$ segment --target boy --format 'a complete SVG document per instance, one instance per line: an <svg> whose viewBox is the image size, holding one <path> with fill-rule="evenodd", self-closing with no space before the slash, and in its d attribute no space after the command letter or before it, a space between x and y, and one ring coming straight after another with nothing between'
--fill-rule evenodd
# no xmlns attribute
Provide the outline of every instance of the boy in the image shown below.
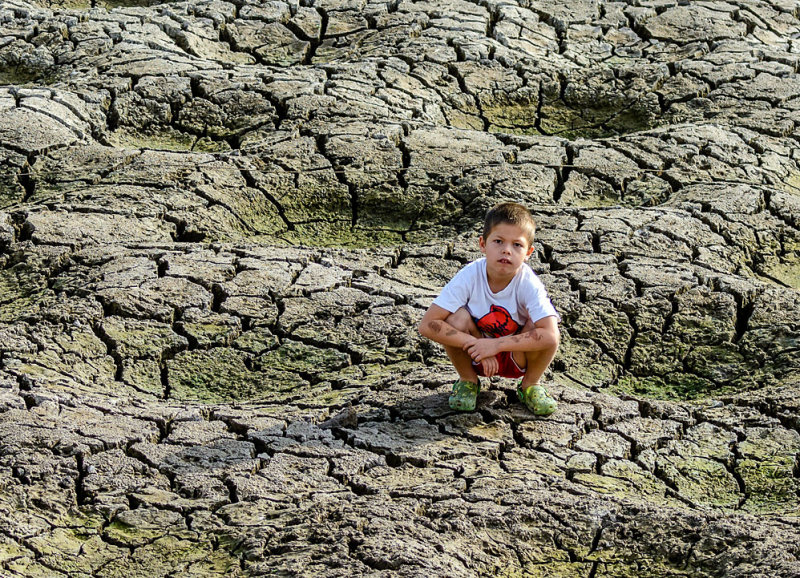
<svg viewBox="0 0 800 578"><path fill-rule="evenodd" d="M443 345L459 376L448 402L453 410L473 411L480 388L479 376L489 377L496 375L511 378L522 378L516 391L520 399L535 415L550 415L556 410L556 402L538 382L554 357L560 341L559 318L541 281L526 263L533 251L535 224L528 210L520 204L507 202L498 204L487 212L479 247L485 256L463 267L444 288L420 321L419 330L422 335Z"/></svg>

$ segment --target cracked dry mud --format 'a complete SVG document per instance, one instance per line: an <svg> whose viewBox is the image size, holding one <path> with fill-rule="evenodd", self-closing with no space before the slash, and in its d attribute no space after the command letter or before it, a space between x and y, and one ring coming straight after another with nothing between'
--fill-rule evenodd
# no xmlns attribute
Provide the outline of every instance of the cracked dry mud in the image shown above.
<svg viewBox="0 0 800 578"><path fill-rule="evenodd" d="M800 147L800 3L793 1L314 0L157 2L152 0L0 0L0 573L4 576L480 576L792 576L800 574ZM533 262L563 317L563 344L550 376L560 409L548 419L534 418L514 400L513 382L498 379L481 395L476 414L453 414L445 401L454 375L441 348L416 335L416 321L447 279L477 254L476 233L484 209L506 198L527 204L540 224Z"/></svg>

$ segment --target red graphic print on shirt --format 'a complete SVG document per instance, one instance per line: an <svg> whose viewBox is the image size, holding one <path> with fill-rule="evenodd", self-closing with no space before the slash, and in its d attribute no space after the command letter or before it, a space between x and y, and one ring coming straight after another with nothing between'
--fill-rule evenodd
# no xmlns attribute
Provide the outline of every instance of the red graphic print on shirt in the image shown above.
<svg viewBox="0 0 800 578"><path fill-rule="evenodd" d="M514 334L519 330L520 326L511 316L507 310L501 306L491 305L490 312L485 315L476 322L478 329L484 334L495 338Z"/></svg>

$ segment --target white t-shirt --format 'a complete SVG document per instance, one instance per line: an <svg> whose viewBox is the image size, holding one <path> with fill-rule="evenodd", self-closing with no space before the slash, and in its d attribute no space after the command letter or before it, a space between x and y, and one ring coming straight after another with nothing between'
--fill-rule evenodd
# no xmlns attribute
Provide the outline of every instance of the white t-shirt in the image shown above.
<svg viewBox="0 0 800 578"><path fill-rule="evenodd" d="M452 313L462 307L466 308L484 335L492 337L499 337L513 334L522 329L529 318L534 322L549 316L555 316L560 322L560 317L551 302L543 283L528 265L524 264L506 287L498 293L492 292L489 286L486 270L486 258L481 258L465 266L450 280L433 303Z"/></svg>

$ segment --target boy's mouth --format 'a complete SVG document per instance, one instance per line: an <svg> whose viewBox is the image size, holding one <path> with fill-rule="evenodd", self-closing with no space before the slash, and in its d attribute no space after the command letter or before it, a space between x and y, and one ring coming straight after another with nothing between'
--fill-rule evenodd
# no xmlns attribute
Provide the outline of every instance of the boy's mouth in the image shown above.
<svg viewBox="0 0 800 578"><path fill-rule="evenodd" d="M500 261L498 262L505 264L511 264L510 260L503 258L498 260Z"/></svg>

